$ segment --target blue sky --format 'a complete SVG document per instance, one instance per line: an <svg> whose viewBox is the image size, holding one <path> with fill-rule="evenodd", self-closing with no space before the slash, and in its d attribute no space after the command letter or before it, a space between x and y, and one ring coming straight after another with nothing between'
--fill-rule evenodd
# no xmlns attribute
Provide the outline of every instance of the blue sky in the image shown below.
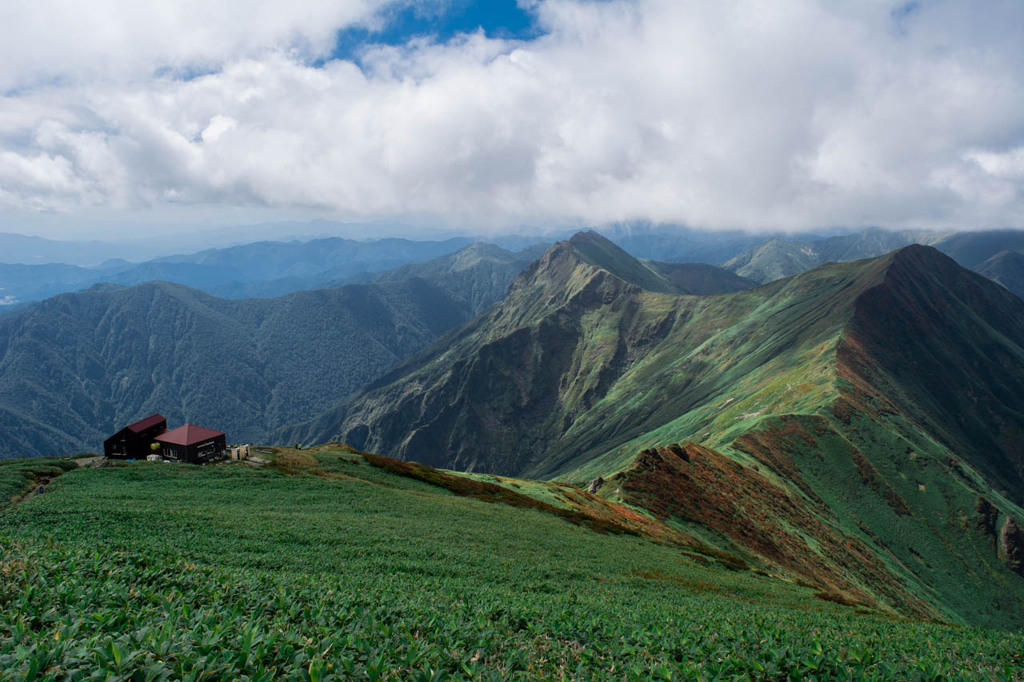
<svg viewBox="0 0 1024 682"><path fill-rule="evenodd" d="M358 60L359 50L367 43L401 45L415 38L427 36L443 43L460 33L471 33L482 29L488 38L526 40L536 37L539 32L533 15L514 0L454 0L444 3L416 3L389 10L384 14L385 22L382 30L371 31L363 28L346 28L337 33L337 45L330 58Z"/></svg>

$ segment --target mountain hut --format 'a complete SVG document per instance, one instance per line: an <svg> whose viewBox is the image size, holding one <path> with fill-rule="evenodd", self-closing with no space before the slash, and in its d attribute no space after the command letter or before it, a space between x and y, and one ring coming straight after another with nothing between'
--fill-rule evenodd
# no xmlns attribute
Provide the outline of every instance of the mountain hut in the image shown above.
<svg viewBox="0 0 1024 682"><path fill-rule="evenodd" d="M166 430L167 426L166 418L157 413L129 425L119 431L104 441L104 455L109 458L143 459L151 453L151 444L157 436Z"/></svg>
<svg viewBox="0 0 1024 682"><path fill-rule="evenodd" d="M153 439L159 446L159 453L165 458L194 463L201 463L220 457L226 450L226 437L224 433L203 427L187 424L172 430L162 432Z"/></svg>

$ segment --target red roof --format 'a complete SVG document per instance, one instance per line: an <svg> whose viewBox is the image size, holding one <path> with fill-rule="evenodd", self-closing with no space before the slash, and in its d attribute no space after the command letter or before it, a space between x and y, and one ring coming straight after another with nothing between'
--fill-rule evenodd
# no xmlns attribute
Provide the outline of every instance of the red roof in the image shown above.
<svg viewBox="0 0 1024 682"><path fill-rule="evenodd" d="M224 436L224 433L203 427L190 424L187 424L172 430L164 431L154 438L154 440L167 443L186 446L191 445L220 436Z"/></svg>
<svg viewBox="0 0 1024 682"><path fill-rule="evenodd" d="M134 433L139 433L159 424L166 421L164 417L158 413L152 415L127 426L126 428Z"/></svg>

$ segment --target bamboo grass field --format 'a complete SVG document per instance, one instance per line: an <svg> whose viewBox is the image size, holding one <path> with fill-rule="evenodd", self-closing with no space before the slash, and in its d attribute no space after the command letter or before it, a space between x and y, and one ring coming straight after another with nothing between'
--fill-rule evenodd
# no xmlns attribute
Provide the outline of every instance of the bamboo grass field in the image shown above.
<svg viewBox="0 0 1024 682"><path fill-rule="evenodd" d="M46 491L0 510L0 676L6 679L61 680L259 680L750 679L859 680L1022 679L1024 641L1020 634L923 622L822 600L813 588L725 566L720 561L637 535L593 530L545 511L483 501L370 464L364 456L343 446L329 446L309 451L278 449L274 463L261 469L235 464L204 467L150 463L72 470L50 481ZM35 466L51 475L54 463L17 460L0 465L5 492Z"/></svg>

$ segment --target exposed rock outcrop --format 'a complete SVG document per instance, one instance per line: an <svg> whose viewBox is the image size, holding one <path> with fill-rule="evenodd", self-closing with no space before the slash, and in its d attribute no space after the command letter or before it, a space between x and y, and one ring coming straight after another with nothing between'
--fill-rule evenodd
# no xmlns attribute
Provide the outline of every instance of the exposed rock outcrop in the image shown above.
<svg viewBox="0 0 1024 682"><path fill-rule="evenodd" d="M1000 533L999 540L1000 555L1010 569L1024 577L1024 531L1012 518L1008 518Z"/></svg>

